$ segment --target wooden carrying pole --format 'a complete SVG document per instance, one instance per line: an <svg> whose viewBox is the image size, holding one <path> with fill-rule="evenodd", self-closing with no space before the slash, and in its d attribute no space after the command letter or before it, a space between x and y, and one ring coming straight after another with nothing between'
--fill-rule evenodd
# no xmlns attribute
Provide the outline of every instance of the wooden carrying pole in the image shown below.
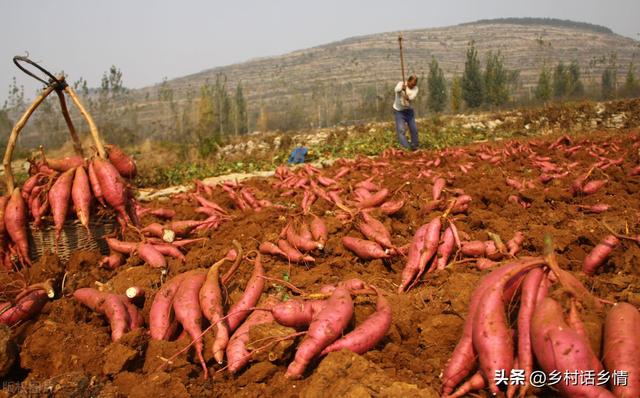
<svg viewBox="0 0 640 398"><path fill-rule="evenodd" d="M15 188L15 183L11 167L11 162L13 153L17 140L19 134L35 110L55 88L52 86L47 86L40 94L29 107L19 120L15 125L8 140L7 146L3 160L4 173L5 177L5 181L7 188L7 194L11 194Z"/></svg>
<svg viewBox="0 0 640 398"><path fill-rule="evenodd" d="M403 38L401 33L398 38L400 54L401 69L402 75L402 81L404 85L406 83L405 74L404 62L403 53L403 49L402 42Z"/></svg>
<svg viewBox="0 0 640 398"><path fill-rule="evenodd" d="M67 85L64 90L70 97L76 106L79 110L81 114L85 119L88 125L97 150L100 158L106 159L107 157L104 147L100 138L98 130L96 125L94 121L90 115L86 110L80 101L75 92L71 87Z"/></svg>

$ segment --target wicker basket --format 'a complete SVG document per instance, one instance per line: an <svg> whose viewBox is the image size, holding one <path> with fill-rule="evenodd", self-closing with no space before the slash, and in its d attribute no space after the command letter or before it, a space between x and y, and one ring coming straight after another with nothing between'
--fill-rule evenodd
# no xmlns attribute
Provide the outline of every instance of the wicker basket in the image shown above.
<svg viewBox="0 0 640 398"><path fill-rule="evenodd" d="M67 220L63 227L58 245L58 256L61 261L66 263L74 251L87 250L98 250L104 255L108 255L109 249L104 238L106 236L114 233L118 226L117 222L113 219L104 219L95 221L91 220L89 226L90 235L85 227L77 220ZM39 230L34 227L33 222L29 223L28 237L29 239L29 253L32 261L36 261L45 254L51 252L55 252L55 228L50 222L44 221Z"/></svg>
<svg viewBox="0 0 640 398"><path fill-rule="evenodd" d="M25 57L16 56L13 61L22 71L46 84L46 82L25 69L19 62L25 62L34 66L49 77L48 85L33 102L14 126L8 141L3 161L4 173L7 191L9 195L14 191L15 185L11 164L12 157L19 134L33 113L49 94L55 91L59 98L61 110L69 130L76 154L84 157L83 149L68 112L64 93L69 96L87 123L96 149L99 157L106 159L106 154L95 123L80 101L73 89L66 84L64 76L55 77L34 62ZM103 237L114 232L117 227L114 218L102 218L91 221L89 225L90 235L78 220L67 220L64 225L58 245L58 256L64 262L68 261L72 251L98 249L103 253L107 255L108 249ZM33 222L29 224L28 232L29 244L29 253L31 260L35 261L44 254L50 252L55 252L55 229L49 221L43 221L40 229L34 229Z"/></svg>

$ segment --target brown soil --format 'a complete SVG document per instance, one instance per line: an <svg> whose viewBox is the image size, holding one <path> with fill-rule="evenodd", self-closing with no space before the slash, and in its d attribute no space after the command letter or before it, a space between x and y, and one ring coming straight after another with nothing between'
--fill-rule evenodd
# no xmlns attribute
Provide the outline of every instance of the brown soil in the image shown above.
<svg viewBox="0 0 640 398"><path fill-rule="evenodd" d="M466 262L429 275L408 294L395 294L405 261L400 257L387 261L361 261L343 247L340 240L344 235L361 236L350 224L342 225L335 217L335 209L320 198L311 209L316 215L324 214L331 235L324 251L316 255L316 264L291 266L277 257L263 256L268 277L286 279L307 292L317 292L321 286L356 276L387 291L393 308L393 322L387 335L373 350L361 356L346 352L333 353L311 364L302 380L290 381L283 376L297 342L271 355L258 355L239 375L231 376L207 354L208 365L213 378L206 381L192 351L167 361L189 342L186 338L169 342L150 341L144 331L132 331L117 343L111 343L109 326L103 317L76 303L69 295L78 287L95 287L120 293L130 286L142 286L148 293L142 310L147 321L153 296L166 277L133 258L116 271L97 269L98 253L76 253L67 265L63 297L50 302L38 317L13 331L20 348L20 363L6 379L12 383L22 382L22 396L27 396L30 388L48 389L52 396L146 397L231 396L317 397L336 396L361 397L438 396L441 372L461 334L469 298L480 277L489 271L479 271ZM590 290L603 299L640 304L640 245L624 240L594 278L590 278L579 272L585 255L608 233L598 221L603 221L619 232L640 233L640 176L629 177L625 174L640 162L638 134L630 131L599 132L573 138L575 142L589 140L611 151L603 156L613 159L626 154L624 164L606 169L607 186L591 196L575 197L568 191L572 181L595 161L584 149L572 156L546 147L557 138L534 140L536 154L551 157L556 164L581 163L567 176L523 193L532 206L528 210L506 200L515 190L505 184L505 177L537 179L540 170L533 168L525 154L515 154L496 166L470 155L444 156L442 165L434 170L445 175L451 172L449 188L461 188L474 199L467 213L456 216L458 228L472 239L488 239L487 231L499 234L506 242L518 230L527 236L522 255L542 255L546 233L552 237L562 267L572 271ZM227 253L234 238L248 251L256 248L260 241L274 241L290 215L298 215L302 192L293 197L280 197L273 178L247 181L257 195L279 204L296 204L289 211L268 209L258 213L238 211L223 191L217 188L213 200L231 211L233 220L206 234L207 240L189 247L186 264L169 260L169 277L193 268L207 267ZM346 187L375 174L378 182L393 191L410 182L403 190L409 199L403 210L391 217L378 216L392 233L395 245L408 244L416 229L442 211L425 212L421 205L431 199L431 179L416 176L424 169L417 161L436 158L434 153L420 152L384 159L358 159L353 165L354 170L344 178ZM29 273L29 281L53 276L60 283L65 270L50 258L43 258ZM227 288L231 301L236 301L252 270L246 261ZM179 219L198 218L191 203L176 198L156 205L175 208ZM376 308L373 296L356 298L355 325L360 323ZM605 214L591 215L578 211L576 204L607 203L613 207ZM601 314L591 313L585 317L596 346ZM266 294L295 296L295 294L276 282L266 283ZM474 166L468 174L462 173L457 165L473 160ZM282 335L282 329L266 329L257 335ZM340 165L340 161L323 173L331 177ZM4 393L16 392L15 384L4 385ZM605 145L614 142L620 146L620 154ZM535 391L536 396L553 396L549 391ZM488 144L492 148L507 148L506 143ZM478 147L466 147L465 152L474 155ZM211 342L209 334L205 340L206 353ZM603 173L595 172L594 178L605 178ZM143 222L158 221L149 216Z"/></svg>

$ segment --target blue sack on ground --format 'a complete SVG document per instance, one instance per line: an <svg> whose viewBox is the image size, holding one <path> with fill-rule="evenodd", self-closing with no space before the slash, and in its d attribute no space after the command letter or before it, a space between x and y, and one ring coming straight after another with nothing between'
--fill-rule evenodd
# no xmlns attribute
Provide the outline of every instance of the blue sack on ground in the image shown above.
<svg viewBox="0 0 640 398"><path fill-rule="evenodd" d="M302 146L298 146L293 150L288 159L288 163L297 164L306 162L305 161L305 156L307 155L308 151L307 147Z"/></svg>

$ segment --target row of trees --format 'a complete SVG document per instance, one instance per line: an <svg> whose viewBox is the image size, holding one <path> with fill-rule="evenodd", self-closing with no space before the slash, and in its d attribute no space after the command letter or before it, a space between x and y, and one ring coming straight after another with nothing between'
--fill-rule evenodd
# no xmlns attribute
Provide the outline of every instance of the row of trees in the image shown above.
<svg viewBox="0 0 640 398"><path fill-rule="evenodd" d="M326 127L351 121L389 120L394 94L389 81L361 86L350 82L326 82L307 88L283 87L284 95L275 93L273 98L258 99L248 105L241 82L232 87L224 75L219 74L199 87L172 87L166 79L153 90L148 90L142 102L141 94L133 92L125 87L121 70L113 66L102 75L100 88L89 90L87 81L82 78L72 83L85 102L107 141L123 145L139 142L151 135L158 139L179 142L194 142L202 155L209 155L226 136L245 134L254 130L288 130L309 127ZM593 96L593 87L585 88L577 60L567 64L561 61L553 67L542 66L534 91L525 100L513 98L519 86L519 72L505 68L503 55L499 52L486 53L483 66L473 41L467 49L463 74L447 79L436 58L432 57L426 76L419 76L420 94L415 106L419 115L449 111L457 113L465 109L504 107L507 103L572 99ZM57 98L52 95L37 111L28 126L38 132L37 141L48 147L60 146L69 139L66 127L60 113ZM640 90L633 63L629 67L623 84L618 87L618 68L615 57L611 57L602 73L598 97L606 100L619 96L639 96ZM0 110L0 130L7 131L26 106L23 88L18 86L15 77L9 89L8 99Z"/></svg>

